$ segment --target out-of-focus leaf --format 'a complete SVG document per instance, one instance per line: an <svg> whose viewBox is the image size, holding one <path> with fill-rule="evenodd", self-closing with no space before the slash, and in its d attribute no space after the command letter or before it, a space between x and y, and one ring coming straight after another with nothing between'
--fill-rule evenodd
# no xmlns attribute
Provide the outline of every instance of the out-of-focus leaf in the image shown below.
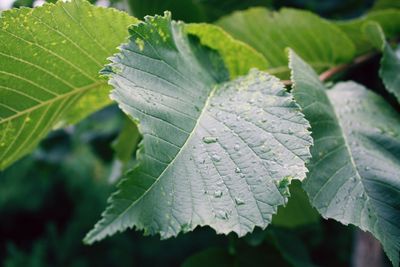
<svg viewBox="0 0 400 267"><path fill-rule="evenodd" d="M272 0L225 0L223 1L217 0L145 0L147 1L140 0L128 0L131 11L136 17L141 18L147 15L161 14L166 10L171 11L174 19L178 20L182 20L186 22L210 22L214 21L220 17L229 13L235 10L239 10L254 6L264 6L268 7L272 6Z"/></svg>
<svg viewBox="0 0 400 267"><path fill-rule="evenodd" d="M389 44L385 42L383 50L383 55L381 61L381 65L379 73L382 80L387 90L394 95L400 104L400 53L396 53ZM398 45L397 50L399 51L400 47Z"/></svg>
<svg viewBox="0 0 400 267"><path fill-rule="evenodd" d="M113 143L113 149L115 150L117 159L118 159L124 163L128 162L132 157L133 154L137 147L138 143L140 139L140 135L138 129L136 125L133 121L126 117L124 124L123 128L122 128L118 137Z"/></svg>
<svg viewBox="0 0 400 267"><path fill-rule="evenodd" d="M61 1L56 4L46 4L41 7L30 9L26 8L9 10L2 12L0 19L0 169L3 169L33 149L41 139L56 125L66 122L75 122L98 109L110 103L108 96L109 87L104 80L99 78L98 72L108 57L116 51L116 47L127 38L127 26L138 21L136 19L116 10L95 7L82 0L75 0L65 3Z"/></svg>
<svg viewBox="0 0 400 267"><path fill-rule="evenodd" d="M359 55L363 54L372 49L373 47L368 38L363 31L363 25L368 22L373 21L379 23L388 39L397 38L400 34L400 9L387 9L385 10L373 11L360 18L355 19L346 21L337 21L336 24L342 31L346 33L348 37L352 40L356 48L356 54Z"/></svg>
<svg viewBox="0 0 400 267"><path fill-rule="evenodd" d="M395 110L380 96L353 82L342 83L338 84L331 90L327 90L313 70L291 50L290 57L290 64L294 86L293 93L297 102L301 106L306 118L310 121L314 145L311 150L312 158L308 165L309 173L303 184L313 206L326 218L332 218L346 225L350 223L372 233L382 244L384 249L394 266L399 265L400 234L400 160L400 118Z"/></svg>
<svg viewBox="0 0 400 267"><path fill-rule="evenodd" d="M218 51L223 59L229 71L231 79L239 76L247 74L251 68L256 68L260 70L264 70L268 68L268 63L264 56L246 44L240 41L234 39L222 29L219 27L214 25L201 23L203 24L188 24L184 27L188 33L199 37L202 45L209 47Z"/></svg>
<svg viewBox="0 0 400 267"><path fill-rule="evenodd" d="M236 232L240 237L251 231L257 226L264 228L268 225L278 206L284 203L288 194L288 186L292 179L302 179L305 175L304 163L308 156L311 139L307 130L308 124L282 83L277 78L256 70L245 76L232 81L227 81L228 76L222 58L215 51L201 44L198 39L186 34L184 24L170 20L170 16L167 12L164 17L147 17L146 21L130 28L130 42L121 47L121 52L111 59L113 63L105 68L104 73L110 75L110 82L115 88L111 95L119 104L120 108L132 118L138 119L140 132L143 136L142 145L138 152L139 165L125 175L101 220L84 240L90 243L131 227L144 230L148 234L160 234L163 239L207 225L221 233Z"/></svg>
<svg viewBox="0 0 400 267"><path fill-rule="evenodd" d="M310 204L308 197L304 191L301 187L301 184L297 181L293 181L289 188L290 193L290 197L286 206L280 206L276 215L273 216L272 223L273 225L286 227L290 228L294 228L305 225L310 224L314 224L319 222L320 217L318 213Z"/></svg>
<svg viewBox="0 0 400 267"><path fill-rule="evenodd" d="M376 0L372 8L372 10L380 10L389 9L393 8L400 9L400 2L396 0Z"/></svg>
<svg viewBox="0 0 400 267"><path fill-rule="evenodd" d="M312 262L308 251L307 250L306 246L302 240L298 238L295 234L285 229L274 228L269 232L269 236L273 238L272 239L275 245L285 259L294 266L303 267L309 267L316 266Z"/></svg>
<svg viewBox="0 0 400 267"><path fill-rule="evenodd" d="M379 74L387 90L394 95L400 104L400 58L398 54L393 50L389 43L385 40L385 36L382 29L378 23L374 22L368 22L363 25L363 30L364 34L374 47L382 51L383 55L381 61L381 66L379 72Z"/></svg>
<svg viewBox="0 0 400 267"><path fill-rule="evenodd" d="M285 78L289 78L289 70L287 66L287 56L285 50L289 46L302 56L312 67L318 71L322 71L342 63L350 61L354 54L354 46L348 37L335 25L309 12L291 9L283 9L279 12L273 12L263 8L252 8L245 11L236 12L231 15L222 18L216 23L236 38L247 43L263 54L268 61L270 65L268 72Z"/></svg>

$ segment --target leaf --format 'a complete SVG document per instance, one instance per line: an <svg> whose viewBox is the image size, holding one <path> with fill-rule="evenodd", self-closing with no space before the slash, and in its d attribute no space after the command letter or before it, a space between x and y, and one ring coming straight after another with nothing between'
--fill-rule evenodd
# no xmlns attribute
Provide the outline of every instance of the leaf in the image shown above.
<svg viewBox="0 0 400 267"><path fill-rule="evenodd" d="M112 146L116 154L116 158L125 164L132 158L133 153L136 149L140 139L140 137L137 126L135 123L128 118L125 118L123 127L115 141L113 142Z"/></svg>
<svg viewBox="0 0 400 267"><path fill-rule="evenodd" d="M396 97L398 103L400 103L400 58L399 54L394 51L389 44L385 42L383 50L383 55L381 61L381 66L379 72L379 74L387 90L391 93ZM399 46L397 49L399 50Z"/></svg>
<svg viewBox="0 0 400 267"><path fill-rule="evenodd" d="M372 10L381 10L395 8L400 9L400 2L391 0L376 0L372 8Z"/></svg>
<svg viewBox="0 0 400 267"><path fill-rule="evenodd" d="M269 65L264 56L246 44L234 39L218 26L203 23L197 24L192 23L185 26L186 31L190 34L195 35L200 38L201 44L216 50L220 53L229 71L231 78L235 78L239 76L247 74L251 68L256 68L262 70L267 69Z"/></svg>
<svg viewBox="0 0 400 267"><path fill-rule="evenodd" d="M334 66L351 60L354 53L354 47L350 39L333 24L309 12L291 9L283 9L279 12L273 12L263 8L252 8L245 11L236 12L231 15L222 18L216 23L219 25L234 37L248 44L263 54L270 64L269 72L287 78L289 77L289 70L287 66L287 59L285 48L290 47L298 53L311 65L319 71L325 70Z"/></svg>
<svg viewBox="0 0 400 267"><path fill-rule="evenodd" d="M346 21L339 21L335 23L342 31L346 33L348 37L352 40L356 48L356 54L360 55L365 53L372 49L373 47L368 38L364 34L362 29L364 24L368 22L374 21L380 24L387 38L391 39L399 36L400 32L400 9L384 9L386 10L373 11L360 18L355 19Z"/></svg>
<svg viewBox="0 0 400 267"><path fill-rule="evenodd" d="M272 0L248 0L244 1L240 0L226 0L222 1L218 0L200 0L202 1L194 0L148 0L144 1L140 0L128 0L129 8L136 17L141 18L148 15L160 14L166 10L171 11L175 20L182 20L186 22L210 22L214 21L220 17L233 11L247 8L253 6L272 6Z"/></svg>
<svg viewBox="0 0 400 267"><path fill-rule="evenodd" d="M306 171L303 162L309 158L308 146L312 143L307 130L308 125L298 108L277 78L255 70L248 75L229 82L223 61L215 51L201 45L198 39L184 33L184 23L170 21L170 13L164 16L147 17L146 21L130 28L130 42L121 48L121 52L111 59L113 63L103 71L111 77L110 82L115 88L112 95L123 111L139 122L139 130L143 137L137 156L140 162L139 166L126 174L112 198L103 218L85 238L87 244L131 227L144 230L146 234L160 234L161 238L176 236L180 232L190 231L199 226L209 225L219 233L236 232L240 237L252 231L255 226L264 228L270 223L272 214L276 212L277 206L285 203L288 193L287 187L291 179L303 179Z"/></svg>
<svg viewBox="0 0 400 267"><path fill-rule="evenodd" d="M295 85L293 92L295 98L302 108L306 118L310 121L314 145L311 150L312 158L308 165L309 173L303 184L312 204L321 214L325 218L332 218L344 224L353 224L365 231L371 232L382 244L385 251L395 267L399 265L400 231L400 165L400 119L396 111L378 95L353 82L339 83L332 90L327 90L319 80L315 72L293 52L290 52L290 66L292 70L292 79Z"/></svg>
<svg viewBox="0 0 400 267"><path fill-rule="evenodd" d="M128 25L138 21L134 18L130 17L126 14L115 10L95 7L83 0L74 0L67 3L47 4L36 9L23 8L1 12L0 24L0 169L3 169L33 149L37 144L55 125L64 123L67 119L75 122L105 105L111 103L107 96L109 87L104 80L98 78L98 72L102 65L106 62L106 58L115 52L117 47L127 36L126 29Z"/></svg>
<svg viewBox="0 0 400 267"><path fill-rule="evenodd" d="M387 90L394 95L400 104L400 77L399 79L400 71L400 57L396 53L386 41L385 36L382 29L378 23L374 22L368 22L363 25L363 30L364 34L375 48L382 51L383 55L381 59L380 66L379 74Z"/></svg>
<svg viewBox="0 0 400 267"><path fill-rule="evenodd" d="M274 215L272 221L272 225L280 226L290 228L294 228L302 226L309 224L314 224L319 223L320 217L317 211L311 206L307 195L301 187L301 182L294 181L289 187L290 193L290 197L286 206L280 206L276 215Z"/></svg>

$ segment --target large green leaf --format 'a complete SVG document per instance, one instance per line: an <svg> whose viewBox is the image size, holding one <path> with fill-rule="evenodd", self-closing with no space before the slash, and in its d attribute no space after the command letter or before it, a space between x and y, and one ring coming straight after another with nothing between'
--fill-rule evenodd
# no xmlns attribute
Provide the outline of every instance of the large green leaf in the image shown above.
<svg viewBox="0 0 400 267"><path fill-rule="evenodd" d="M373 47L368 37L364 34L362 29L364 24L373 21L379 23L383 30L387 38L392 39L400 36L400 9L385 9L385 10L373 11L360 18L355 19L347 21L338 21L336 24L342 31L346 33L348 37L352 40L356 47L356 52L358 55L363 54L372 49Z"/></svg>
<svg viewBox="0 0 400 267"><path fill-rule="evenodd" d="M112 198L103 218L87 236L84 241L90 243L131 227L142 229L148 234L159 233L162 238L167 238L193 229L198 226L209 225L219 233L235 232L241 236L253 230L256 225L264 228L270 223L272 214L276 212L277 206L285 203L289 193L287 188L291 179L304 179L306 170L303 163L309 156L310 137L307 130L308 124L292 99L277 78L255 70L248 75L229 82L223 61L215 51L201 45L198 39L185 33L183 23L171 22L169 12L163 17L147 17L146 22L130 27L130 42L121 48L121 52L111 59L113 63L103 71L111 76L110 82L115 88L112 95L123 111L139 121L139 129L143 137L137 156L140 162L139 166L126 174Z"/></svg>
<svg viewBox="0 0 400 267"><path fill-rule="evenodd" d="M1 13L0 24L0 169L4 168L34 148L40 139L46 135L54 126L63 122L75 122L92 112L105 105L110 103L108 96L109 87L104 80L98 78L98 72L106 61L107 57L115 53L117 47L127 36L127 26L138 21L136 19L116 10L95 7L82 0L74 0L68 3L46 4L42 7L32 9L28 8L14 9Z"/></svg>
<svg viewBox="0 0 400 267"><path fill-rule="evenodd" d="M309 173L304 183L304 187L310 198L312 205L326 218L332 218L346 224L350 223L370 232L382 243L385 250L395 267L399 265L400 229L400 117L383 98L353 82L340 83L330 90L326 89L312 69L296 55L292 52L290 56L290 65L295 86L293 92L295 98L302 108L306 118L310 121L314 145L311 150L312 159L308 165Z"/></svg>
<svg viewBox="0 0 400 267"><path fill-rule="evenodd" d="M270 64L269 72L287 78L289 75L289 70L287 66L287 57L285 51L286 46L292 48L317 70L321 71L351 60L354 53L354 47L350 39L333 24L309 12L291 9L283 9L279 12L273 12L263 8L253 8L245 11L236 12L218 21L217 24L233 35L236 38L249 44L264 55Z"/></svg>

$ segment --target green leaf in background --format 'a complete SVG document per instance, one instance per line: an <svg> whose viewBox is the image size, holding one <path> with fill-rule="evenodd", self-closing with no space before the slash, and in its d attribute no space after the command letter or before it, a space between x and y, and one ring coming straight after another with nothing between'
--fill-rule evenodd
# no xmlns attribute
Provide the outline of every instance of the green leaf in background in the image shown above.
<svg viewBox="0 0 400 267"><path fill-rule="evenodd" d="M216 23L236 38L247 43L263 54L270 64L269 72L285 78L289 78L289 70L287 66L287 58L285 49L290 46L312 66L319 71L325 70L339 64L350 61L354 54L354 47L350 39L333 24L309 12L291 9L283 9L279 12L270 11L264 8L252 8L245 11L236 12L231 15L222 18Z"/></svg>
<svg viewBox="0 0 400 267"><path fill-rule="evenodd" d="M293 181L289 188L290 192L290 197L286 206L279 206L277 214L273 215L272 221L272 225L285 227L290 228L294 228L302 226L309 224L315 224L319 222L320 218L318 212L311 206L307 195L301 187L301 183L298 181Z"/></svg>
<svg viewBox="0 0 400 267"><path fill-rule="evenodd" d="M291 179L304 179L306 170L304 161L309 158L309 147L312 141L307 130L308 124L289 94L277 78L255 70L248 75L230 82L221 57L212 49L202 46L198 38L186 34L183 22L170 21L170 13L163 16L147 17L146 22L130 27L130 42L121 48L121 52L111 59L113 63L103 71L111 76L110 82L115 88L112 95L124 112L139 121L139 130L143 137L137 156L141 164L125 175L102 218L85 238L85 242L90 243L123 230L134 227L143 230L148 234L160 234L162 239L192 230L198 226L210 226L219 233L236 232L240 237L252 231L256 225L265 229L278 206L284 204L289 196L288 187Z"/></svg>
<svg viewBox="0 0 400 267"><path fill-rule="evenodd" d="M123 127L120 132L117 138L112 145L116 155L117 159L123 163L127 163L131 159L134 152L137 148L140 139L140 135L137 126L131 119L126 117L124 123Z"/></svg>
<svg viewBox="0 0 400 267"><path fill-rule="evenodd" d="M395 0L376 0L372 8L372 10L382 10L386 9L395 8L400 9L400 2Z"/></svg>
<svg viewBox="0 0 400 267"><path fill-rule="evenodd" d="M98 73L108 57L116 51L116 47L127 38L127 27L138 20L118 10L95 7L82 0L74 0L68 3L46 4L42 7L31 9L27 8L15 9L2 12L0 19L0 154L0 169L3 169L33 149L41 139L55 126L63 122L70 123L76 122L89 114L110 103L108 96L109 88L104 79L100 79Z"/></svg>
<svg viewBox="0 0 400 267"><path fill-rule="evenodd" d="M290 57L290 64L294 86L293 94L296 100L300 105L306 117L310 121L314 145L311 150L312 159L308 165L309 173L303 184L313 206L326 218L332 218L346 225L350 223L372 233L382 244L384 249L395 267L399 265L400 234L400 165L400 119L398 115L383 98L353 82L342 83L338 84L331 90L327 90L319 80L317 74L291 50Z"/></svg>
<svg viewBox="0 0 400 267"><path fill-rule="evenodd" d="M132 14L138 18L142 18L147 15L161 14L166 10L171 11L174 19L178 20L182 20L186 22L210 22L214 21L220 17L233 11L247 8L253 6L272 6L272 0L226 0L222 1L218 0L144 0L126 0L129 6Z"/></svg>
<svg viewBox="0 0 400 267"><path fill-rule="evenodd" d="M200 38L201 44L216 50L220 53L229 72L231 78L235 78L239 76L247 74L251 68L256 68L260 70L264 70L268 68L269 65L264 56L246 44L233 38L218 26L204 23L198 24L191 23L193 24L186 24L185 28L187 33L195 35Z"/></svg>
<svg viewBox="0 0 400 267"><path fill-rule="evenodd" d="M364 24L363 27L363 31L366 38L370 41L372 45L383 53L380 64L381 64L379 74L387 90L394 95L400 104L400 58L385 39L385 36L382 29L378 23L372 21Z"/></svg>
<svg viewBox="0 0 400 267"><path fill-rule="evenodd" d="M386 10L373 11L360 18L355 19L346 21L338 21L335 23L342 31L346 33L348 37L352 40L356 48L356 54L359 55L363 54L367 52L373 48L373 46L370 42L369 37L364 35L363 28L363 24L373 21L379 23L383 30L387 38L390 39L398 37L400 33L400 9L384 9Z"/></svg>
<svg viewBox="0 0 400 267"><path fill-rule="evenodd" d="M381 67L379 73L385 86L388 91L394 95L400 104L400 54L398 51L400 51L400 46L397 47L397 51L398 52L394 51L388 43L384 43L383 54L381 61Z"/></svg>

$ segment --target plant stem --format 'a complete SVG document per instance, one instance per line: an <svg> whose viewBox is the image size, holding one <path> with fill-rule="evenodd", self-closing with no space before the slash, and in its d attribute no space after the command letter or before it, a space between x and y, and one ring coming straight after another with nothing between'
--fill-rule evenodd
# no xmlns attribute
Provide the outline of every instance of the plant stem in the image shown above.
<svg viewBox="0 0 400 267"><path fill-rule="evenodd" d="M350 68L361 64L367 61L376 55L376 53L368 53L355 58L352 62L336 66L320 74L319 78L321 81L325 81L330 79L331 78L335 75L346 70ZM292 81L290 80L282 80L282 82L285 86L292 85Z"/></svg>

